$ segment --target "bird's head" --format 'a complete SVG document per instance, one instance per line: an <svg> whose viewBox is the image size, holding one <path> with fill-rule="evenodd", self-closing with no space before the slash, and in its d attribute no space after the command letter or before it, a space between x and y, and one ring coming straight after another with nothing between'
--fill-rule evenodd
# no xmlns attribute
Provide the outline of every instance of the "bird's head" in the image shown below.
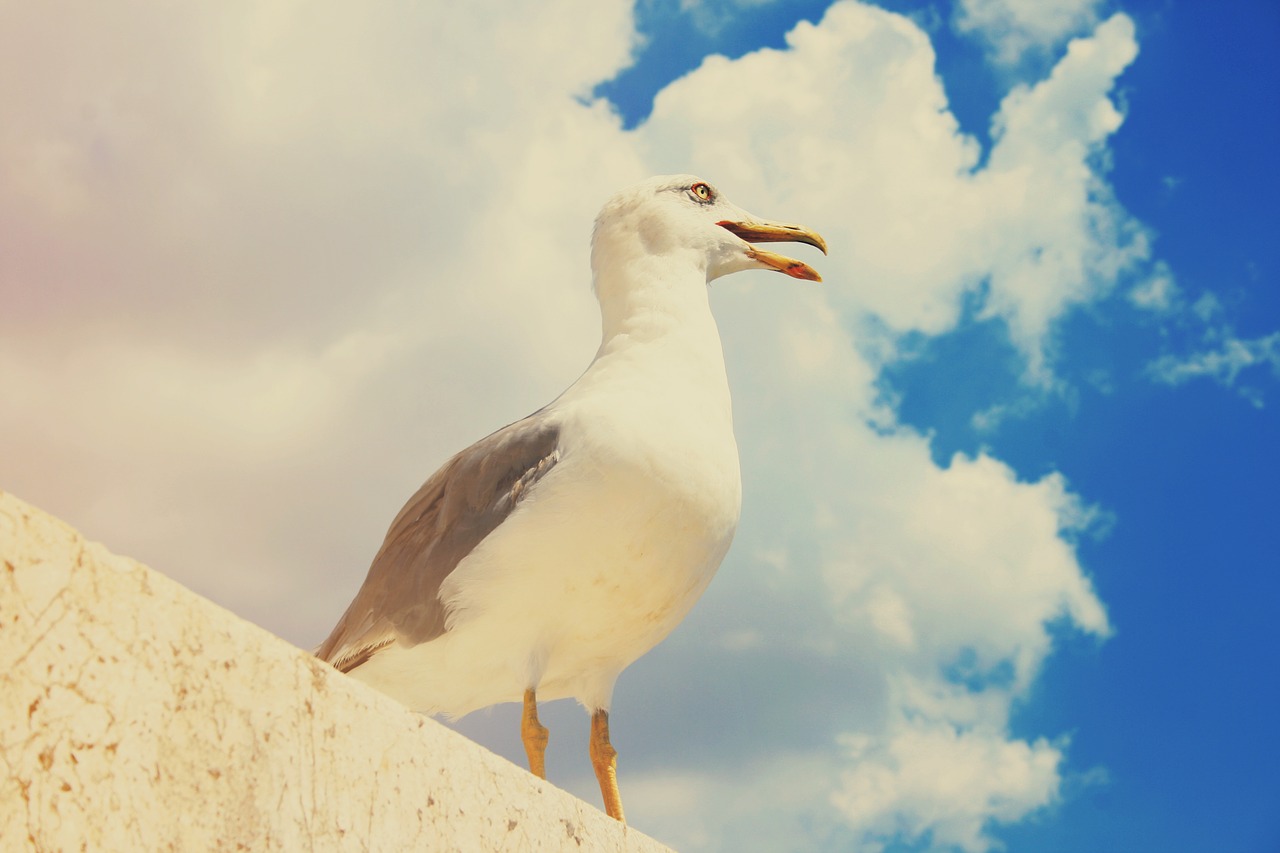
<svg viewBox="0 0 1280 853"><path fill-rule="evenodd" d="M596 221L593 243L593 264L598 273L607 253L626 263L638 254L684 259L705 269L707 282L728 274L749 269L772 269L798 279L821 281L819 274L807 264L757 247L758 243L785 242L804 242L826 253L826 242L816 232L798 225L770 221L756 217L725 199L713 185L692 175L654 177L615 195L603 208Z"/></svg>

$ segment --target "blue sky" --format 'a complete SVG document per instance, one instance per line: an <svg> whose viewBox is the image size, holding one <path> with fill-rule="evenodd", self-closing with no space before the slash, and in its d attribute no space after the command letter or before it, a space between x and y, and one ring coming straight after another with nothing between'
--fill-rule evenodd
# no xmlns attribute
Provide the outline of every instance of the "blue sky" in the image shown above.
<svg viewBox="0 0 1280 853"><path fill-rule="evenodd" d="M454 450L546 403L579 374L599 340L585 251L593 215L612 191L651 173L697 171L750 211L818 228L831 244L820 288L744 272L712 288L730 376L744 479L743 523L720 574L680 630L621 676L611 718L623 793L633 825L684 850L1263 851L1280 847L1280 739L1268 715L1277 658L1275 480L1280 471L1280 300L1278 296L1280 13L1274 3L934 2L508 2L391 10L337 3L298 9L112 6L68 0L68 10L14 6L0 30L0 95L10 114L0 138L0 440L0 485L304 648L316 645L344 608L400 503ZM596 803L581 708L552 702L549 779ZM513 706L468 716L457 727L513 760L523 761Z"/></svg>
<svg viewBox="0 0 1280 853"><path fill-rule="evenodd" d="M1106 767L1108 782L1067 802L1053 818L1007 833L1011 849L1266 850L1280 843L1280 779L1269 757L1280 753L1280 738L1264 706L1279 641L1270 603L1280 598L1280 539L1273 482L1280 469L1280 418L1276 412L1277 363L1253 367L1236 381L1259 391L1257 407L1232 390L1202 379L1172 389L1152 383L1143 372L1153 353L1186 346L1200 331L1144 322L1120 303L1071 318L1063 325L1062 370L1080 394L1068 405L1055 401L993 435L977 435L927 370L903 369L904 417L920 427L936 430L938 447L972 451L984 443L1023 473L1051 466L1066 473L1074 487L1114 515L1114 523L1103 538L1081 542L1081 554L1118 629L1102 647L1072 642L1049 663L1034 697L1015 719L1015 727L1073 731L1072 763L1078 768ZM1201 4L1123 4L1139 24L1140 57L1118 81L1128 103L1127 121L1111 142L1118 199L1156 234L1155 249L1192 299L1211 292L1222 302L1235 332L1245 338L1267 336L1280 326L1276 227L1280 222L1280 174L1270 157L1280 142L1280 67L1272 50L1280 31L1280 9L1270 3L1224 6ZM988 389L962 381L950 387L982 406L991 403ZM1106 394L1088 387L1091 370L1109 374Z"/></svg>

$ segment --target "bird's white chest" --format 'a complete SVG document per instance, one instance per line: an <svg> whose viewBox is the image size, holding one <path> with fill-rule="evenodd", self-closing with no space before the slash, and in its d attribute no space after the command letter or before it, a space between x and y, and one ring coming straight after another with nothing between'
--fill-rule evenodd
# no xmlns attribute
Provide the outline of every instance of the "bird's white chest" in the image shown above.
<svg viewBox="0 0 1280 853"><path fill-rule="evenodd" d="M553 510L551 524L529 534L531 549L555 556L538 563L525 593L547 617L540 629L547 654L544 684L553 695L560 680L570 682L594 668L618 672L666 637L687 614L709 584L731 543L741 506L736 450L686 447L684 453L667 444L664 452L637 444L626 453L603 456L585 448L563 460L563 477L549 481L539 500ZM581 690L566 682L564 693L581 696ZM566 551L562 542L575 543Z"/></svg>
<svg viewBox="0 0 1280 853"><path fill-rule="evenodd" d="M561 459L523 503L450 577L441 591L454 613L454 628L463 630L474 621L503 625L507 635L520 634L511 647L532 648L546 668L541 682L548 695L583 695L582 677L612 671L613 675L657 644L681 621L709 583L730 545L738 520L741 498L740 474L726 391L720 410L676 392L664 399L621 383L614 390L593 392L586 402L564 407Z"/></svg>
<svg viewBox="0 0 1280 853"><path fill-rule="evenodd" d="M740 469L727 387L721 366L714 382L691 382L676 369L627 382L617 381L565 409L565 460L578 478L596 483L594 500L600 500L638 546L660 550L658 542L717 548L731 538L739 515L741 500ZM672 556L679 563L694 563L692 554L682 559Z"/></svg>

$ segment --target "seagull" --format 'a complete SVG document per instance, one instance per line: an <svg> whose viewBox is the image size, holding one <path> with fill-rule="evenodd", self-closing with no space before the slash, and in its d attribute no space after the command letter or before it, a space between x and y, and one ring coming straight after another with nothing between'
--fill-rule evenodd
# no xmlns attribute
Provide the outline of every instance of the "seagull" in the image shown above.
<svg viewBox="0 0 1280 853"><path fill-rule="evenodd" d="M620 672L664 639L683 619L711 581L728 549L740 515L741 481L722 346L709 303L708 284L721 276L748 269L776 270L797 279L821 281L810 265L757 247L759 243L800 241L826 252L824 239L808 228L759 219L727 201L714 186L691 175L654 177L615 195L596 217L590 261L602 320L602 342L591 364L575 383L547 406L460 451L431 476L395 517L356 596L316 656L421 713L455 718L496 703L523 702L521 733L531 772L544 779L548 731L537 719L537 701L574 697L590 714L589 754L607 814L625 823L608 723L613 688Z"/></svg>

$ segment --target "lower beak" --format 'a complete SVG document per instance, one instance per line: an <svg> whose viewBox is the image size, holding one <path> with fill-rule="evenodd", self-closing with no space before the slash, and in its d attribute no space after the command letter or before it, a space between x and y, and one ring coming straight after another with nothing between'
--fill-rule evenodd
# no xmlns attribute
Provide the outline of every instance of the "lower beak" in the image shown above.
<svg viewBox="0 0 1280 853"><path fill-rule="evenodd" d="M757 221L739 221L723 220L717 224L749 243L782 242L796 242L810 244L826 254L827 247L824 239L814 231L797 225ZM795 278L813 281L821 281L821 277L814 269L803 262L752 246L747 251L747 256L765 266Z"/></svg>

